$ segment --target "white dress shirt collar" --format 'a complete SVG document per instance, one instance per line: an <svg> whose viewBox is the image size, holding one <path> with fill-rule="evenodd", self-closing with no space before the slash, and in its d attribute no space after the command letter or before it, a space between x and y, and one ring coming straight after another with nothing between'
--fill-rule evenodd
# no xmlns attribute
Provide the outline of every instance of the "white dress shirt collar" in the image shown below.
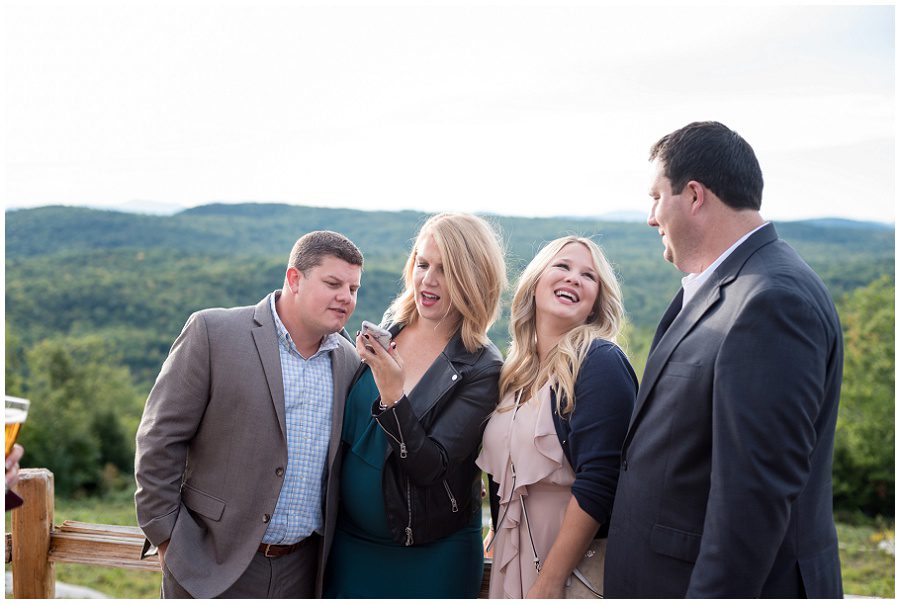
<svg viewBox="0 0 900 604"><path fill-rule="evenodd" d="M682 308L684 308L720 264L738 247L754 233L770 223L765 221L765 223L747 233L739 239L719 256L713 263L700 273L691 273L682 278L682 287L684 291L683 297Z"/></svg>

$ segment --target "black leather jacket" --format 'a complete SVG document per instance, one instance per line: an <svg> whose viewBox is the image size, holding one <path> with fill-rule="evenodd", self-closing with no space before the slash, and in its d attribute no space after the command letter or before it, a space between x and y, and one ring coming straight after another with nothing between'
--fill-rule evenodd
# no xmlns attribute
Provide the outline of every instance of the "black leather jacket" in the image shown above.
<svg viewBox="0 0 900 604"><path fill-rule="evenodd" d="M480 472L475 463L486 423L499 401L499 377L503 358L493 343L472 353L467 352L458 331L410 393L388 411L380 412L377 400L371 412L386 433L389 443L382 478L382 489L388 524L395 541L407 546L428 543L452 534L468 524L475 514L481 514L481 489ZM395 336L403 327L393 325L390 330Z"/></svg>

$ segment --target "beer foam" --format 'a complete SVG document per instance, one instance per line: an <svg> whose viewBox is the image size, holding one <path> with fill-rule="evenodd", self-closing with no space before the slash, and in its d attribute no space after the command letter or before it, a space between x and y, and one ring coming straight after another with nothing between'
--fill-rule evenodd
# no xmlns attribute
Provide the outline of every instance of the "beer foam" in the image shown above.
<svg viewBox="0 0 900 604"><path fill-rule="evenodd" d="M5 409L5 424L24 423L26 419L27 415L27 411L19 409Z"/></svg>

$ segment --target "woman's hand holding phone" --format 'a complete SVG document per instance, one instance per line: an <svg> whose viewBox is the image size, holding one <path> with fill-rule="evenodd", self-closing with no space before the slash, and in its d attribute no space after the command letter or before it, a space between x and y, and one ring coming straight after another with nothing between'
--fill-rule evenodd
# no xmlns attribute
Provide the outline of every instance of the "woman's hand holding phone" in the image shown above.
<svg viewBox="0 0 900 604"><path fill-rule="evenodd" d="M390 332L368 321L363 321L361 332L358 332L356 341L357 351L363 361L370 367L384 405L388 407L393 406L404 394L403 388L405 377L402 359L397 351Z"/></svg>
<svg viewBox="0 0 900 604"><path fill-rule="evenodd" d="M389 348L392 337L391 333L387 330L373 323L364 320L362 323L361 331L363 335L368 335L366 347L368 348L372 345L367 343L373 339L376 341L386 350Z"/></svg>

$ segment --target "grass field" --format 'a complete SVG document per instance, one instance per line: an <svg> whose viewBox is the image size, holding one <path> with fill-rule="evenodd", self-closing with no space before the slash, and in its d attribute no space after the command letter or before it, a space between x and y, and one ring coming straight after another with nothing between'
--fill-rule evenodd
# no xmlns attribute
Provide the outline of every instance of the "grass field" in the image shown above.
<svg viewBox="0 0 900 604"><path fill-rule="evenodd" d="M843 585L845 594L893 598L895 593L894 556L879 548L879 542L888 541L893 549L894 541L894 519L867 519L860 515L851 519L839 517L837 523L838 536L842 566Z"/></svg>
<svg viewBox="0 0 900 604"><path fill-rule="evenodd" d="M841 516L837 522L845 594L894 598L894 556L878 548L878 543L888 538L893 544L894 532L894 519L868 519L861 516L846 517ZM56 564L56 574L59 581L92 588L115 598L159 598L160 573L75 565ZM59 525L64 519L98 523L136 526L131 492L123 492L102 499L92 498L77 500L56 500L55 521Z"/></svg>

